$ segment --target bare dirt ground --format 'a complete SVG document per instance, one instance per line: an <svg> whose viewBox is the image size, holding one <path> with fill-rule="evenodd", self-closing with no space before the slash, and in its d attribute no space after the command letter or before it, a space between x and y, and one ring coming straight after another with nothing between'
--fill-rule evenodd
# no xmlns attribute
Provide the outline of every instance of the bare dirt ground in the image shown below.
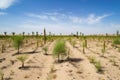
<svg viewBox="0 0 120 80"><path fill-rule="evenodd" d="M48 55L44 55L44 50L43 52L42 47L39 47L34 53L31 51L34 51L36 45L34 44L21 49L21 53L27 53L29 57L28 58L25 63L26 68L23 70L18 68L21 66L21 62L16 59L17 56L19 56L20 55L15 55L13 56L17 51L15 49L10 47L10 48L5 51L4 53L0 54L0 59L4 58L6 59L1 62L0 63L0 67L3 72L4 72L4 76L5 80L120 80L120 53L117 48L112 47L111 45L112 44L108 42L106 46L106 51L104 55L105 56L101 56L102 53L101 52L103 42L95 41L88 41L88 46L89 47L85 48L85 54L83 54L82 49L82 40L76 40L76 43L75 48L67 41L66 40L66 45L70 50L70 59L68 62L67 60L61 63L55 63L55 59L52 55L52 52L54 47L55 41L51 42L49 42L44 46L48 46ZM94 64L90 63L89 59L87 58L90 56L94 56L96 61L100 61L102 65L102 69L103 71L102 73L98 73L96 68ZM115 66L112 60L114 59L115 63ZM11 61L14 61L14 64L11 63Z"/></svg>
<svg viewBox="0 0 120 80"><path fill-rule="evenodd" d="M9 49L10 50L5 53L1 54L0 58L3 59L1 58L5 58L5 60L4 61L0 63L0 67L3 71L4 73L4 77L9 80L47 80L48 75L50 71L50 69L53 63L53 59L52 56L50 56L52 53L52 49L54 45L54 42L50 43L48 43L44 46L49 46L48 49L48 55L44 55L44 50L43 52L42 47L40 47L33 53L28 54L29 58L27 59L25 63L26 69L22 70L18 68L21 66L21 62L20 62L15 58L20 55L16 55L14 56L12 55L16 53L16 50L12 49L12 51ZM27 52L32 52L35 46L34 45L32 46L21 50L21 54ZM14 62L13 66L10 61L12 61L10 60L14 61ZM8 52L10 53L7 53Z"/></svg>

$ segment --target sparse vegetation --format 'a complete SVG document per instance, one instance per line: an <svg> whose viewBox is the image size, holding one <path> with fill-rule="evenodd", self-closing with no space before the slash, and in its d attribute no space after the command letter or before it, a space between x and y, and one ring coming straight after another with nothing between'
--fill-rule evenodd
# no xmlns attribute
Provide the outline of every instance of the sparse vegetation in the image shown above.
<svg viewBox="0 0 120 80"><path fill-rule="evenodd" d="M5 49L5 45L3 44L2 43L1 52L2 53L4 53Z"/></svg>
<svg viewBox="0 0 120 80"><path fill-rule="evenodd" d="M47 37L46 34L46 29L44 27L44 44L46 44Z"/></svg>
<svg viewBox="0 0 120 80"><path fill-rule="evenodd" d="M85 39L85 43L84 44L85 48L87 48L87 39Z"/></svg>
<svg viewBox="0 0 120 80"><path fill-rule="evenodd" d="M102 53L102 57L103 57L106 51L106 45L104 40L103 45L103 47L101 51Z"/></svg>
<svg viewBox="0 0 120 80"><path fill-rule="evenodd" d="M23 43L23 36L19 36L21 35L17 36L14 36L14 41L13 39L14 45L14 47L19 51L17 53L19 54L20 53L19 49L20 51L20 47L22 47Z"/></svg>
<svg viewBox="0 0 120 80"><path fill-rule="evenodd" d="M96 60L94 56L88 56L88 58L90 62L91 63L95 64L96 62Z"/></svg>
<svg viewBox="0 0 120 80"><path fill-rule="evenodd" d="M120 39L119 38L115 38L113 41L113 44L118 45L120 45Z"/></svg>
<svg viewBox="0 0 120 80"><path fill-rule="evenodd" d="M47 54L48 48L47 47L43 47L43 49L45 53L46 56Z"/></svg>
<svg viewBox="0 0 120 80"><path fill-rule="evenodd" d="M24 68L24 66L25 68L24 63L28 57L27 55L21 55L16 58L22 63L21 69L22 68Z"/></svg>
<svg viewBox="0 0 120 80"><path fill-rule="evenodd" d="M76 42L74 41L72 41L73 49L75 46Z"/></svg>
<svg viewBox="0 0 120 80"><path fill-rule="evenodd" d="M98 60L95 64L95 66L97 70L97 72L101 72L102 70L101 62L99 61Z"/></svg>
<svg viewBox="0 0 120 80"><path fill-rule="evenodd" d="M4 75L2 71L0 71L0 80L4 80Z"/></svg>
<svg viewBox="0 0 120 80"><path fill-rule="evenodd" d="M83 53L85 53L85 45L84 41L82 45L83 47Z"/></svg>
<svg viewBox="0 0 120 80"><path fill-rule="evenodd" d="M58 58L58 62L60 62L60 56L66 55L65 51L66 53L65 46L65 41L63 40L58 40L55 45L54 49L53 50L53 55L57 57Z"/></svg>
<svg viewBox="0 0 120 80"><path fill-rule="evenodd" d="M9 70L10 78L13 79L15 78L16 74L19 75L20 68L23 72L27 70L28 72L33 70L34 73L38 73L39 76L36 76L37 79L40 79L43 75L45 76L42 71L45 71L43 72L49 76L45 77L49 80L59 78L59 71L60 71L64 70L65 72L69 73L69 77L73 75L75 75L73 73L74 71L76 76L77 75L84 75L84 70L81 69L81 66L89 66L87 67L83 67L89 69L88 72L92 69L96 69L91 72L92 73L99 73L103 73L103 69L105 73L103 74L107 75L106 70L104 70L104 66L110 73L112 69L114 66L115 71L118 70L119 70L119 62L118 64L119 58L119 45L117 44L113 44L116 46L111 46L111 45L116 38L119 38L119 36L109 36L109 34L106 35L108 36L90 36L82 35L82 34L77 38L76 39L76 34L73 34L69 36L59 35L53 35L52 33L48 36L46 33L47 42L45 43L44 33L42 33L39 36L37 31L35 36L34 32L33 34L26 35L22 34L20 35L14 34L14 37L11 33L11 36L9 36L9 33L6 37L4 34L2 38L1 36L1 49L3 49L3 54L0 54L1 55L0 62L2 65L0 68L4 70L3 71L5 71L3 76L4 79L9 79L9 76L6 77L7 73L5 70L5 69ZM18 51L18 47L19 45L19 49L22 48L21 51L22 51L21 54L17 54L17 55L10 57L12 53L12 55L17 51L13 48L15 46ZM21 75L24 77L21 79L30 79L32 76L29 74L24 73L26 74L24 75L20 74ZM11 69L12 67L19 66L19 60L21 63L19 69L13 69ZM55 61L59 63L54 63L52 57L53 59L53 55L55 60ZM49 55L45 57L43 54L47 55L49 52ZM47 69L45 70L46 67L50 69L47 72ZM33 49L38 50L35 52L33 52ZM11 57L15 57L18 59L16 60L13 58ZM114 54L115 58L111 58ZM26 61L28 58L28 56L30 56L28 61ZM100 57L100 54L105 57ZM4 60L4 55L7 55ZM54 67L49 67L52 65L54 65ZM19 38L15 38L19 36L21 37ZM100 60L102 60L98 62L98 58ZM11 44L14 43L14 46L13 46ZM87 53L85 54L80 54L82 53ZM2 45L2 44L4 44L3 48ZM25 62L26 62L26 66L25 67ZM40 72L36 72L39 71L40 68ZM19 70L18 73L16 72ZM9 46L9 44L11 45L11 46ZM117 47L117 48L114 47L118 46ZM1 53L2 51L2 50L0 51ZM18 52L20 53L20 50ZM8 61L9 63L9 64L7 63ZM108 67L111 66L111 68ZM117 75L116 72L115 75ZM24 39L23 36L23 35L24 35ZM77 48L72 48L75 47ZM5 54L8 53L10 54ZM31 54L34 53L36 54ZM24 42L24 46L23 44ZM4 48L5 46L5 50ZM101 48L101 52L100 50ZM106 51L107 49L107 53ZM106 56L105 54L106 52ZM101 62L102 61L102 65Z"/></svg>

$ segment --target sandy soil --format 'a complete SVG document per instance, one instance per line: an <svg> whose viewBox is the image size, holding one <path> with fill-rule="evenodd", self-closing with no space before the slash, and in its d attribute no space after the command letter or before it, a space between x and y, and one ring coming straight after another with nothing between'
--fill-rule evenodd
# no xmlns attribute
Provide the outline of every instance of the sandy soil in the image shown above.
<svg viewBox="0 0 120 80"><path fill-rule="evenodd" d="M88 46L89 47L85 48L85 55L82 51L83 48L82 47L83 40L76 39L76 44L74 48L70 43L71 42L66 41L66 45L70 50L70 59L68 62L67 60L61 63L55 63L55 59L52 55L52 52L54 47L55 41L51 42L49 42L44 46L48 46L48 55L44 55L44 51L41 49L44 47L39 46L39 47L34 53L33 51L35 50L36 46L35 41L31 40L29 44L28 42L21 50L20 49L21 53L28 53L28 57L29 56L25 63L26 68L23 70L18 68L21 66L21 62L16 59L17 56L19 56L20 55L15 55L13 56L17 51L12 47L7 47L9 48L5 50L5 52L0 54L0 59L4 59L2 60L4 61L0 62L0 69L4 72L4 76L5 80L120 80L120 53L116 47L111 46L111 42L107 42L106 49L104 56L100 56L102 55L101 51L103 43L103 41L93 40L88 40ZM96 68L94 64L90 63L89 59L87 58L91 56L94 56L96 61L100 61L102 65L102 73L98 73ZM14 61L14 64L11 63L11 61ZM114 66L114 64L112 60L114 60L115 64Z"/></svg>

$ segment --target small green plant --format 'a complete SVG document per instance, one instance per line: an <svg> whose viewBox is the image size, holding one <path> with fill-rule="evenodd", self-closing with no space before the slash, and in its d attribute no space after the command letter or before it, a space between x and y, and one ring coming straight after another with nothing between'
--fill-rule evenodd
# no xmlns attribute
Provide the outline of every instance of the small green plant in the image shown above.
<svg viewBox="0 0 120 80"><path fill-rule="evenodd" d="M70 57L70 49L68 47L67 54L67 58L69 61Z"/></svg>
<svg viewBox="0 0 120 80"><path fill-rule="evenodd" d="M5 49L5 45L3 44L2 43L1 52L4 53Z"/></svg>
<svg viewBox="0 0 120 80"><path fill-rule="evenodd" d="M104 56L105 52L105 50L103 49L100 51L102 52L102 56Z"/></svg>
<svg viewBox="0 0 120 80"><path fill-rule="evenodd" d="M113 40L113 44L118 45L120 45L120 39L118 38L117 38Z"/></svg>
<svg viewBox="0 0 120 80"><path fill-rule="evenodd" d="M93 64L96 63L96 60L94 56L88 56L88 58L91 64L92 62Z"/></svg>
<svg viewBox="0 0 120 80"><path fill-rule="evenodd" d="M97 72L101 72L102 70L101 62L99 61L98 60L95 64L95 66L97 70Z"/></svg>
<svg viewBox="0 0 120 80"><path fill-rule="evenodd" d="M43 49L45 53L46 56L47 54L48 48L46 47L43 48Z"/></svg>
<svg viewBox="0 0 120 80"><path fill-rule="evenodd" d="M110 59L110 63L111 61L113 65L116 66L117 64L115 60L115 56L112 56L112 59Z"/></svg>
<svg viewBox="0 0 120 80"><path fill-rule="evenodd" d="M76 43L77 42L73 41L72 42L73 49L75 47Z"/></svg>
<svg viewBox="0 0 120 80"><path fill-rule="evenodd" d="M28 57L27 55L21 55L16 58L20 61L21 61L22 65L21 68L22 68L26 67L24 65L24 63Z"/></svg>
<svg viewBox="0 0 120 80"><path fill-rule="evenodd" d="M85 53L85 44L84 41L82 47L83 45L83 53Z"/></svg>
<svg viewBox="0 0 120 80"><path fill-rule="evenodd" d="M104 52L106 49L106 42L104 40L103 45Z"/></svg>
<svg viewBox="0 0 120 80"><path fill-rule="evenodd" d="M53 51L53 55L57 57L58 58L58 62L60 62L60 56L67 54L64 52L66 52L65 45L65 41L63 40L58 40L55 45Z"/></svg>
<svg viewBox="0 0 120 80"><path fill-rule="evenodd" d="M19 54L20 53L19 50L21 46L22 48L23 42L23 36L19 36L21 35L17 36L14 36L13 42L14 40L14 47L19 51L17 53Z"/></svg>
<svg viewBox="0 0 120 80"><path fill-rule="evenodd" d="M102 54L103 57L106 51L106 45L104 40L103 45L103 49L101 50Z"/></svg>
<svg viewBox="0 0 120 80"><path fill-rule="evenodd" d="M36 43L36 50L39 46L39 40L37 40Z"/></svg>
<svg viewBox="0 0 120 80"><path fill-rule="evenodd" d="M114 66L116 66L117 65L115 59L112 60Z"/></svg>
<svg viewBox="0 0 120 80"><path fill-rule="evenodd" d="M0 80L4 80L4 75L2 71L0 71Z"/></svg>
<svg viewBox="0 0 120 80"><path fill-rule="evenodd" d="M87 48L87 39L85 39L85 48Z"/></svg>

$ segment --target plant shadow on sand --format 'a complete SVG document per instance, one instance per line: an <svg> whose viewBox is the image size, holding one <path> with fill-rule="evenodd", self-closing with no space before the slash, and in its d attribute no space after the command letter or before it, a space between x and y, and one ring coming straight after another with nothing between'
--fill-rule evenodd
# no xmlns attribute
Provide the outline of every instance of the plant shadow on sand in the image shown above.
<svg viewBox="0 0 120 80"><path fill-rule="evenodd" d="M70 58L68 59L58 61L60 62L56 61L54 62L57 63L61 63L68 62L72 62L76 63L84 60L80 58Z"/></svg>
<svg viewBox="0 0 120 80"><path fill-rule="evenodd" d="M30 70L32 68L38 68L38 69L43 67L37 66L25 66L23 67L19 67L19 69L24 70Z"/></svg>
<svg viewBox="0 0 120 80"><path fill-rule="evenodd" d="M17 53L17 52L11 55L14 56L24 54L29 54L40 53L42 51L29 51L31 52L27 52Z"/></svg>

